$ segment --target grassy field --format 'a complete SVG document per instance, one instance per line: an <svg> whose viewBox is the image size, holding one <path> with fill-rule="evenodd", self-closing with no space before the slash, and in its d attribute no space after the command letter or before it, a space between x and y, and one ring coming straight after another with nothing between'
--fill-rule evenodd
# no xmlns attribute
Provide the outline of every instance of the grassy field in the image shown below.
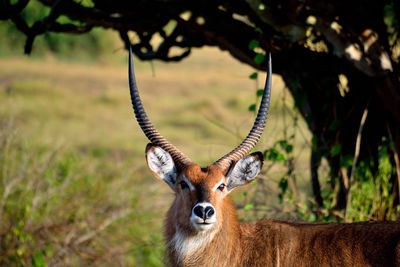
<svg viewBox="0 0 400 267"><path fill-rule="evenodd" d="M145 164L144 150L148 141L135 121L129 98L126 57L123 50L115 55L121 58L121 64L106 62L83 63L63 62L48 57L43 59L0 58L0 222L0 262L4 264L44 266L49 265L100 265L163 266L164 249L162 235L163 218L173 196L168 186L152 177ZM260 73L257 81L248 79L253 69L234 60L225 52L207 48L195 51L188 59L176 64L154 63L135 61L136 74L143 102L150 118L161 133L193 160L202 165L210 164L231 150L247 135L256 115L247 108L256 101L256 89L264 86L265 73ZM299 198L306 198L310 190L308 183L309 134L304 122L294 113L292 101L279 76L273 76L272 104L266 129L258 146L261 151L272 147L277 141L294 134L293 145L294 165ZM292 216L290 204L280 204L278 200L278 183L285 171L282 164L268 161L258 183L232 193L240 212L240 219L244 221L267 217L279 218ZM245 205L252 202L257 209Z"/></svg>

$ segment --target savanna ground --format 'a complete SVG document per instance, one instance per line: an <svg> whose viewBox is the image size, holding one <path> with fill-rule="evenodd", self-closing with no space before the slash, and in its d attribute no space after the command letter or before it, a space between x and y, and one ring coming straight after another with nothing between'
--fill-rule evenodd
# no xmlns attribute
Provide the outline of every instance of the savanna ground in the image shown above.
<svg viewBox="0 0 400 267"><path fill-rule="evenodd" d="M11 57L0 58L0 258L1 264L42 266L51 265L100 265L163 266L164 250L162 231L164 216L174 195L167 185L155 179L147 169L143 151L148 141L135 121L129 98L126 51L118 50L114 53L116 60L88 62L63 61L47 56L39 58ZM259 73L258 80L250 79L251 68L234 60L225 52L209 48L194 51L188 59L179 63L145 62L135 61L136 74L143 102L150 118L161 133L193 160L202 165L210 164L239 144L251 128L255 115L248 107L257 101L256 90L264 86L265 73ZM266 161L258 182L231 193L239 210L239 220L247 221L259 218L298 218L294 208L297 199L310 198L309 167L310 135L305 124L293 108L293 103L281 79L273 75L272 103L266 129L257 148L262 151L282 145L278 140L292 140L293 150L287 150L293 159ZM281 178L289 171L296 180L290 179L289 185L295 193L290 198L278 197L282 190Z"/></svg>

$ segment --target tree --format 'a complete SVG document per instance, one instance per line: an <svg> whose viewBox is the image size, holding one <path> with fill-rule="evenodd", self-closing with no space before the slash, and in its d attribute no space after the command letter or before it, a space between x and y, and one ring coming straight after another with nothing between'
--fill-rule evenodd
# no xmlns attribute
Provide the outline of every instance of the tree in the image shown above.
<svg viewBox="0 0 400 267"><path fill-rule="evenodd" d="M296 104L313 135L310 165L312 186L317 207L326 206L321 195L318 177L318 169L322 158L326 158L331 169L332 187L339 185L330 208L344 210L355 175L363 178L368 170L374 176L378 175L382 150L389 156L390 165L395 167L385 175L390 177L390 194L392 203L399 204L400 174L399 154L400 148L400 2L395 0L373 1L299 1L278 1L244 0L239 1L213 0L196 1L168 0L113 1L97 0L74 1L70 0L39 0L48 10L48 14L30 26L22 14L30 0L13 1L3 0L0 4L0 19L12 21L18 29L26 35L25 53L31 53L35 37L46 32L61 32L69 34L80 34L88 32L95 27L111 28L118 31L126 47L133 43L133 52L143 60L159 59L165 61L179 61L190 55L192 47L215 46L228 51L235 58L260 70L264 70L264 57L267 51L273 52L273 71L281 75L293 96ZM161 36L162 41L156 48L150 41ZM391 213L390 208L385 207L383 214ZM66 16L68 21L59 19ZM135 33L134 39L130 31Z"/></svg>

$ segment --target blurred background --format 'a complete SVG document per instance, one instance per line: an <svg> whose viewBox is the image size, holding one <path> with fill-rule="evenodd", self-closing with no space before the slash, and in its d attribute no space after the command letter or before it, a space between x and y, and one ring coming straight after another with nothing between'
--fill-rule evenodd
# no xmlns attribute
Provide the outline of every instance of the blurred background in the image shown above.
<svg viewBox="0 0 400 267"><path fill-rule="evenodd" d="M29 47L29 31L22 30L17 16L8 18L7 9L3 9L0 19L0 264L13 266L94 265L164 266L163 219L174 196L168 185L155 179L148 170L144 155L147 140L135 120L129 96L126 38L136 40L135 71L143 103L150 118L161 134L197 163L205 167L236 147L248 133L254 121L265 80L264 59L266 47L273 50L273 69L277 64L277 70L273 77L271 106L266 129L256 148L264 153L265 165L257 181L232 193L240 221L250 221L258 219L292 219L296 220L346 222L365 220L396 220L398 216L398 187L399 169L396 143L398 132L396 116L384 125L376 124L390 111L380 111L372 89L359 90L357 82L366 78L342 63L323 67L312 57L309 62L299 59L295 61L300 67L307 64L323 73L312 73L308 68L298 77L285 70L298 68L284 59L286 46L278 43L264 45L265 40L251 37L244 46L250 51L249 59L218 43L190 44L190 54L178 59L143 52L145 37L138 31L125 35L115 30L95 27L80 35L56 32L50 27L40 32ZM58 1L4 1L8 9L23 2L30 2L17 12L32 29L50 17ZM302 46L316 53L319 61L322 53L351 60L329 45L324 46L330 39L317 34L322 28L308 20ZM392 73L397 71L399 44L396 30L392 45ZM389 12L392 2L388 0L383 18L397 30L398 24L395 15ZM363 125L368 118L372 118L358 160ZM151 45L160 47L167 38L162 34L151 36ZM168 21L162 26L165 32L173 32L179 23ZM73 19L63 14L56 22L69 24ZM327 95L331 84L335 87L335 96ZM93 8L91 1L82 1L80 5ZM395 93L399 93L398 78L395 87L389 86ZM386 134L367 135L375 129ZM319 83L325 72L327 85ZM328 69L336 79L329 80ZM366 117L370 109L376 114ZM264 10L259 2L256 10ZM389 103L382 101L381 106L385 107ZM280 7L271 3L271 9ZM340 66L346 70L336 72Z"/></svg>

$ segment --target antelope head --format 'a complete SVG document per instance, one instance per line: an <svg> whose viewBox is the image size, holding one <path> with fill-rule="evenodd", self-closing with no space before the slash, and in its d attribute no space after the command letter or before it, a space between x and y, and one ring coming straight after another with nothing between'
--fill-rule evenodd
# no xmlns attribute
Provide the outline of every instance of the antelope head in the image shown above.
<svg viewBox="0 0 400 267"><path fill-rule="evenodd" d="M267 79L258 113L251 131L239 146L209 166L202 168L187 157L163 137L158 132L148 118L142 104L139 94L133 68L132 53L130 48L129 57L129 79L131 99L136 118L142 130L150 141L146 148L146 158L148 166L155 177L166 182L175 193L175 200L170 210L175 216L176 223L179 228L188 233L195 233L204 232L221 227L221 222L224 212L224 202L229 194L235 187L247 184L255 179L261 169L263 162L263 156L261 152L256 152L248 155L259 140L265 126L268 113L271 88L271 58L269 54L268 58Z"/></svg>

